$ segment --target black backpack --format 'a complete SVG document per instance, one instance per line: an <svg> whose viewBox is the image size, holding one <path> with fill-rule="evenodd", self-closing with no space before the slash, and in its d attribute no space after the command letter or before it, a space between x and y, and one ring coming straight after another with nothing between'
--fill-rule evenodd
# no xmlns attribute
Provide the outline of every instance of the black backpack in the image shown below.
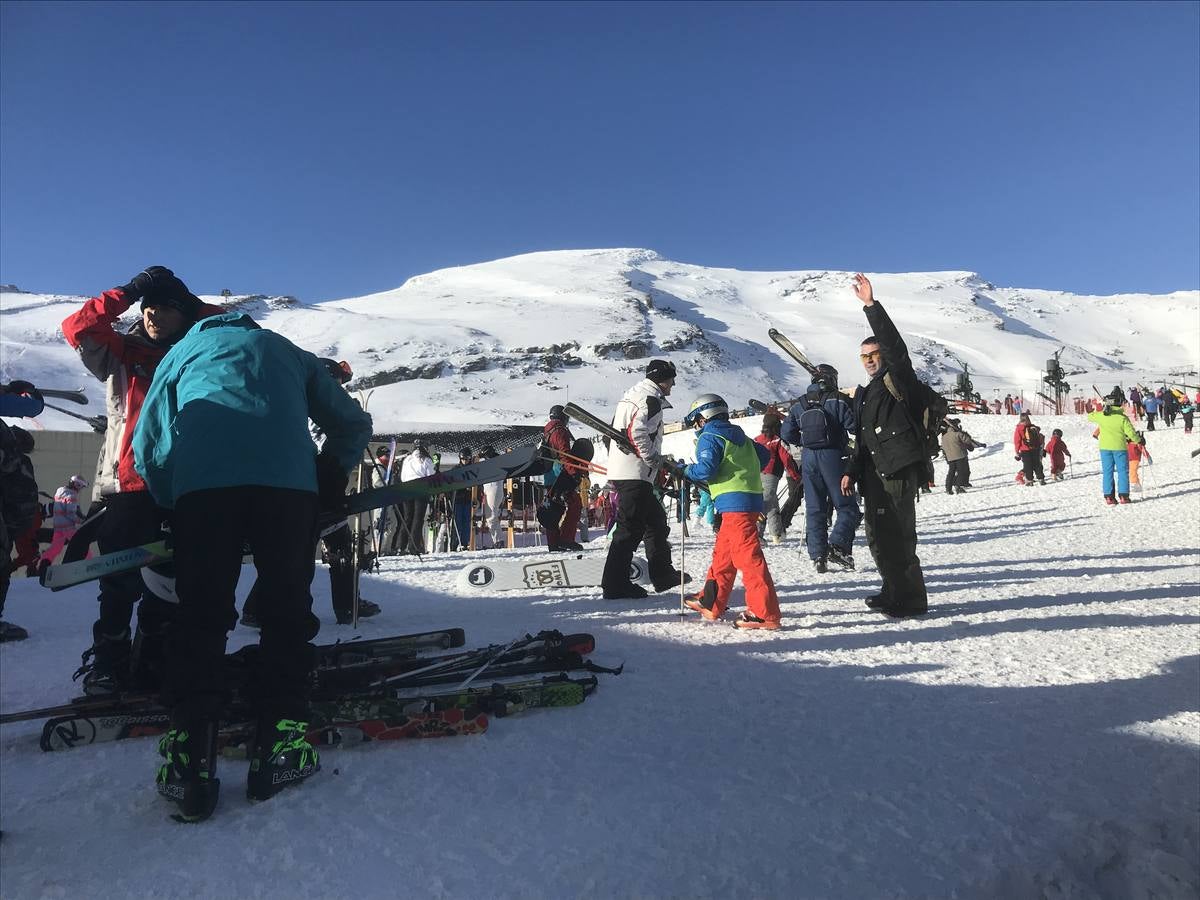
<svg viewBox="0 0 1200 900"><path fill-rule="evenodd" d="M927 454L930 458L936 458L941 452L940 437L949 409L948 401L923 381L917 380L917 395L911 403L907 402L895 384L890 373L886 373L883 380L886 388L908 411L914 427L921 438Z"/></svg>
<svg viewBox="0 0 1200 900"><path fill-rule="evenodd" d="M830 443L830 430L828 416L819 397L809 396L806 400L806 407L798 419L802 447L808 448L817 447L828 447Z"/></svg>

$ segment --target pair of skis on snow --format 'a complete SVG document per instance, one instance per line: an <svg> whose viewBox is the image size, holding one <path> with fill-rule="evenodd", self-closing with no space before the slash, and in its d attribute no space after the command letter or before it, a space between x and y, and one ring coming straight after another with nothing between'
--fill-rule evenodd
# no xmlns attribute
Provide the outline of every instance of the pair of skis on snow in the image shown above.
<svg viewBox="0 0 1200 900"><path fill-rule="evenodd" d="M487 728L489 716L504 717L535 708L578 705L597 687L596 673L619 674L622 667L604 668L582 658L594 649L594 639L588 634L563 635L556 631L545 631L510 642L442 656L417 656L421 650L463 645L462 629L438 631L319 646L309 724L309 738L321 746L340 746L368 741L481 733ZM43 750L54 751L96 743L164 733L170 727L170 715L151 693L131 693L118 696L83 697L66 704L0 715L3 723L45 718L40 743ZM256 647L249 647L227 657L227 670L234 687L220 741L227 754L242 754L253 733L252 711L243 698L244 668ZM567 674L581 670L589 673L580 677Z"/></svg>

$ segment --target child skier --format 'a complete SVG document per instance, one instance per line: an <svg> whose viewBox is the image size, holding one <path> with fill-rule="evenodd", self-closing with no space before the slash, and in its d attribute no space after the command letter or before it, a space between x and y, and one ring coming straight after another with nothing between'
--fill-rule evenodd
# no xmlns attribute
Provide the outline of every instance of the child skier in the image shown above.
<svg viewBox="0 0 1200 900"><path fill-rule="evenodd" d="M1061 429L1053 429L1051 440L1047 442L1045 449L1051 460L1051 476L1054 481L1063 481L1066 464L1065 459L1072 456L1063 439L1063 433Z"/></svg>
<svg viewBox="0 0 1200 900"><path fill-rule="evenodd" d="M1137 432L1123 410L1124 394L1117 386L1105 399L1105 406L1101 411L1089 413L1087 418L1098 426L1101 463L1102 487L1106 504L1112 505L1129 503L1129 459L1127 450L1128 442L1137 440ZM1114 472L1116 476L1116 484L1114 492Z"/></svg>
<svg viewBox="0 0 1200 900"><path fill-rule="evenodd" d="M1127 454L1129 462L1129 481L1132 492L1141 493L1142 487L1139 476L1139 470L1141 463L1152 464L1152 460L1146 446L1144 433L1137 431L1137 439L1127 442Z"/></svg>
<svg viewBox="0 0 1200 900"><path fill-rule="evenodd" d="M701 432L696 450L697 462L691 465L675 464L676 473L692 481L707 482L715 505L722 517L722 526L717 537L703 590L684 602L708 621L719 620L725 610L738 572L742 572L747 608L734 622L737 628L776 630L780 628L781 615L775 587L758 538L757 521L763 509L761 470L770 457L766 448L750 439L741 428L730 423L727 403L716 394L702 394L694 401L684 422Z"/></svg>
<svg viewBox="0 0 1200 900"><path fill-rule="evenodd" d="M89 485L88 481L79 475L73 475L66 484L58 488L54 496L53 505L53 538L49 548L41 556L42 563L47 566L52 564L68 543L82 521L83 517L79 510L78 492Z"/></svg>

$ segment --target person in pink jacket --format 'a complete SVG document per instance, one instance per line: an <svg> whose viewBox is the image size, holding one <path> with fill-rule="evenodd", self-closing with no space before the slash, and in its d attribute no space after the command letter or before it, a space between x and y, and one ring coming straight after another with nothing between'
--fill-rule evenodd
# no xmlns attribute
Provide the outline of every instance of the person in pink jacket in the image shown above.
<svg viewBox="0 0 1200 900"><path fill-rule="evenodd" d="M48 549L42 554L40 566L50 566L68 543L83 519L79 509L78 492L89 485L88 481L78 475L73 475L66 484L57 489L53 502L53 539Z"/></svg>

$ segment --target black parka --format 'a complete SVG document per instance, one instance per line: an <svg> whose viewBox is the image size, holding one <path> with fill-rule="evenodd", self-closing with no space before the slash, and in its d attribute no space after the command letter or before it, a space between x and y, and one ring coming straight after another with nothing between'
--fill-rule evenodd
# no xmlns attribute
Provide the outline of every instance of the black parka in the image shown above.
<svg viewBox="0 0 1200 900"><path fill-rule="evenodd" d="M914 465L927 466L928 458L923 439L915 424L922 410L909 408L908 402L918 397L917 378L904 341L880 303L876 301L870 306L864 306L864 312L882 353L882 367L866 386L859 386L854 397L854 408L858 425L855 453L847 467L848 474L859 481L867 466L873 466L883 477L892 477ZM886 375L905 401L898 400L885 383Z"/></svg>

